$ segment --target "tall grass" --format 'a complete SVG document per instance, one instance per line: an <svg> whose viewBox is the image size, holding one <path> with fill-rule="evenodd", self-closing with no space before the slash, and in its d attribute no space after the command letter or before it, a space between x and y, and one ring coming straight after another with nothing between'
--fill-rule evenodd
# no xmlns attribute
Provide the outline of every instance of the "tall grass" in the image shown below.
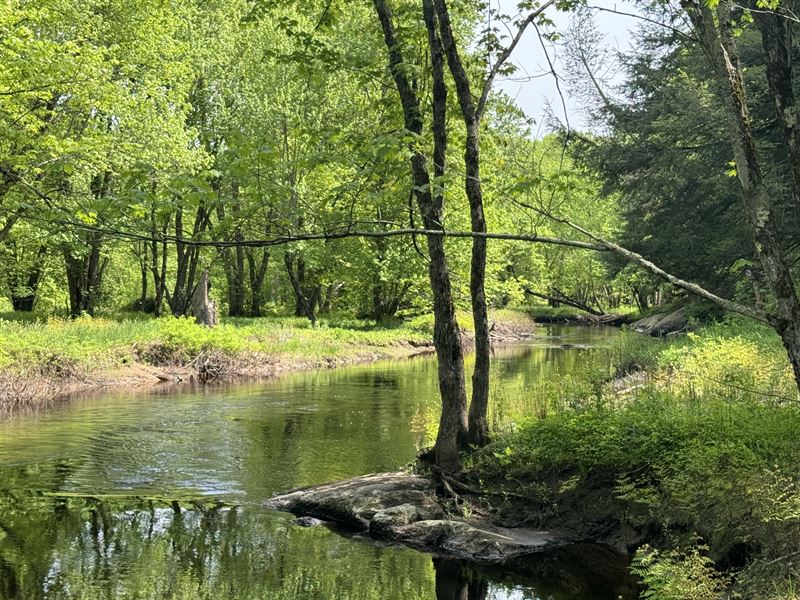
<svg viewBox="0 0 800 600"><path fill-rule="evenodd" d="M800 401L790 367L778 337L767 328L735 318L668 341L644 343L623 335L613 350L595 358L593 367L559 376L531 391L536 409L514 429L498 434L492 446L473 456L470 468L475 476L493 485L529 496L527 517L546 520L560 514L558 506L587 507L580 497L598 498L598 484L615 510L605 517L637 531L651 546L642 547L635 561L635 571L647 586L648 597L666 600L686 597L687 590L701 598L731 597L777 599L798 598L791 590L800 577ZM628 387L615 384L613 378L637 368L646 368L649 376Z"/></svg>
<svg viewBox="0 0 800 600"><path fill-rule="evenodd" d="M18 321L0 320L0 369L56 368L60 365L95 369L106 368L136 360L147 347L155 346L178 357L191 357L202 351L214 350L233 356L244 353L277 354L310 359L331 356L349 356L370 348L389 348L407 343L424 343L430 339L430 331L425 321L378 326L372 322L351 319L324 321L312 328L308 321L298 318L227 319L215 328L202 327L185 318L170 318L139 320L118 320L83 317L72 320L50 318L44 321Z"/></svg>

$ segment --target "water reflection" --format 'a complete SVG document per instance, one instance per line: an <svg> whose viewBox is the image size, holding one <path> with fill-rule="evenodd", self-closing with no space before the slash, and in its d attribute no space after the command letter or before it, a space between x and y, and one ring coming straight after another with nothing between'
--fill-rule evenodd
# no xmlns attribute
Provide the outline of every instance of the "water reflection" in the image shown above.
<svg viewBox="0 0 800 600"><path fill-rule="evenodd" d="M139 501L18 494L3 499L0 526L0 597L6 600L87 598L253 599L342 598L469 600L499 599L606 600L635 597L633 589L625 584L624 560L606 548L584 547L534 558L500 570L482 568L398 548L382 548L341 536L324 527L302 528L291 524L291 516L253 508L231 507L220 503L148 500Z"/></svg>
<svg viewBox="0 0 800 600"><path fill-rule="evenodd" d="M579 545L521 559L514 564L498 567L481 567L443 558L433 558L436 583L436 600L486 600L490 599L539 600L624 600L638 597L638 589L627 573L627 559L609 548L595 545Z"/></svg>
<svg viewBox="0 0 800 600"><path fill-rule="evenodd" d="M429 358L289 376L267 383L202 388L164 395L109 395L79 400L34 418L20 418L0 423L0 599L199 598L353 598L412 599L432 598L615 599L622 576L604 587L582 565L603 563L596 557L546 557L521 566L511 574L477 570L403 549L371 546L333 533L325 528L304 529L291 524L291 517L259 508L262 501L281 490L390 469L410 462L421 445L430 442L424 427L415 431L411 424L421 415L436 414L438 406L434 359ZM515 419L534 409L526 401L532 389L550 376L591 358L591 351L554 348L552 338L495 351L494 372L506 396L493 399L505 408L499 418ZM613 330L552 330L570 343L602 343Z"/></svg>

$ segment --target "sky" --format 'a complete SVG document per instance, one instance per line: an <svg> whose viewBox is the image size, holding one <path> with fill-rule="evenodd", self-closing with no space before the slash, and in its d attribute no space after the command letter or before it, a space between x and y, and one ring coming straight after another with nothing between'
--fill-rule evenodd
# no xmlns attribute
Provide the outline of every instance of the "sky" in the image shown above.
<svg viewBox="0 0 800 600"><path fill-rule="evenodd" d="M564 112L554 78L550 71L542 45L534 29L529 27L510 59L519 69L507 79L498 78L494 87L504 91L515 100L519 107L540 126L544 124L548 102L560 120L564 123ZM604 37L604 45L624 51L630 48L632 40L631 31L636 29L639 22L637 18L597 11L595 16L597 27ZM568 88L562 81L561 87L567 107L570 125L579 128L588 128L591 124L587 122L586 115L582 112L579 99L570 96ZM589 5L631 13L638 13L630 1L590 0ZM564 29L570 24L569 14L557 12L551 6L546 13L553 19L558 30ZM547 42L549 56L553 59L556 72L563 72L563 66L559 61L560 49L557 44ZM492 4L508 14L515 14L517 0L492 0Z"/></svg>

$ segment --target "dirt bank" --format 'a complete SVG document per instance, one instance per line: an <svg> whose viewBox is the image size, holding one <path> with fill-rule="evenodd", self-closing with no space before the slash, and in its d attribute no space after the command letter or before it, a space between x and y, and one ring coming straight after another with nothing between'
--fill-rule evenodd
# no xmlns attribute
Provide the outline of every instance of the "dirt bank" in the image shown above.
<svg viewBox="0 0 800 600"><path fill-rule="evenodd" d="M380 345L350 345L342 353L310 358L287 353L272 354L248 352L231 354L218 350L203 351L188 359L177 356L156 343L134 345L132 353L134 359L112 368L93 369L60 362L32 369L21 366L0 370L0 416L11 414L20 410L44 408L77 395L115 389L145 389L157 386L176 386L200 383L266 379L293 372L334 368L391 359L402 359L434 353L432 342L399 339ZM528 338L534 335L535 324L530 319L519 319L493 322L491 335L493 343L508 343ZM471 346L473 337L470 331L463 331L464 346Z"/></svg>

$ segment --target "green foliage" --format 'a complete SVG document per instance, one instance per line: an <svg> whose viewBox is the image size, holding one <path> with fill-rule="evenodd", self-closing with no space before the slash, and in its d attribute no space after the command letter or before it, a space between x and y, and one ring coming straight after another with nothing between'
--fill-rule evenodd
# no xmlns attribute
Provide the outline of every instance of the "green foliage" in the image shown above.
<svg viewBox="0 0 800 600"><path fill-rule="evenodd" d="M702 552L708 548L693 548L686 553L673 550L663 553L645 545L636 552L632 568L633 573L640 577L645 588L642 598L656 600L683 600L689 598L696 600L718 600L723 597L726 581L715 570L712 561Z"/></svg>
<svg viewBox="0 0 800 600"><path fill-rule="evenodd" d="M591 490L619 503L612 511L646 536L657 549L641 549L633 570L644 579L651 598L719 598L726 578L713 570L716 565L731 565L746 547L747 568L731 580L734 590L750 590L747 597L784 598L776 590L787 588L797 575L792 556L800 540L800 490L795 477L800 468L800 405L778 337L765 327L736 319L703 328L686 338L640 345L625 335L608 356L606 366L580 375L570 372L529 393L536 408L515 431L503 433L488 452L475 455L472 466L482 478L513 489L512 482L524 482L534 506L540 506L539 518L553 518L560 504L569 505L572 492L561 487L568 480L577 498ZM649 368L646 378L612 380L635 364ZM573 388L578 402L564 402ZM696 548L696 535L708 548Z"/></svg>
<svg viewBox="0 0 800 600"><path fill-rule="evenodd" d="M231 319L214 328L199 326L190 318L135 319L113 320L86 316L75 320L51 319L37 322L28 318L20 320L0 320L0 367L16 371L30 370L59 375L54 369L71 370L67 375L92 371L98 375L104 370L139 360L154 361L158 364L187 364L203 352L221 352L231 357L247 358L254 355L272 356L279 355L301 359L346 358L373 351L391 355L396 347L411 343L427 343L432 335L429 328L403 324L377 325L373 322L348 318L321 322L314 329L304 318Z"/></svg>

